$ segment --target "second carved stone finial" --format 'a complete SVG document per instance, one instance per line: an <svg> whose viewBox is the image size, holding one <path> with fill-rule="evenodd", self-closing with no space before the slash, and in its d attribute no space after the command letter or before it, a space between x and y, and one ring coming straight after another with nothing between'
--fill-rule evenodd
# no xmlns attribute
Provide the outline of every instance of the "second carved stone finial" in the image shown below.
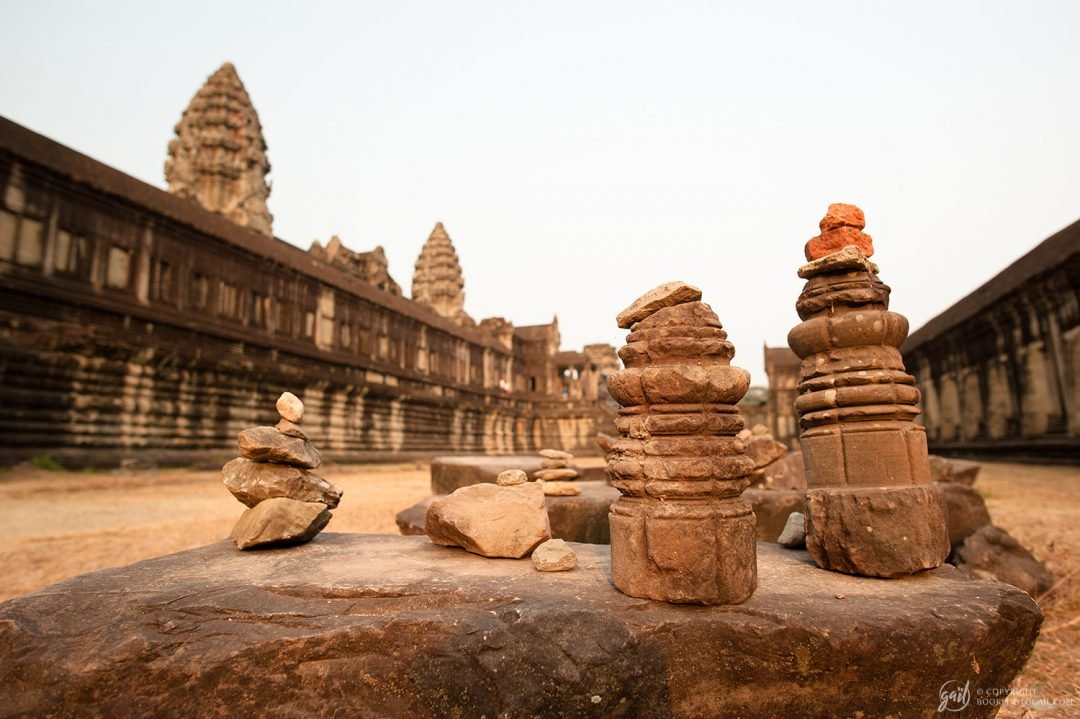
<svg viewBox="0 0 1080 719"><path fill-rule="evenodd" d="M789 332L788 343L802 361L796 409L800 417L800 438L807 480L806 511L807 549L820 567L853 574L884 577L901 576L940 565L950 551L941 492L931 487L925 430L916 423L919 395L912 376L906 373L899 347L907 336L908 322L902 315L888 311L890 288L879 280L877 266L867 258L874 250L863 230L863 212L851 205L831 205L821 224L822 234L806 243L807 264L798 271L807 282L795 306L803 322Z"/></svg>
<svg viewBox="0 0 1080 719"><path fill-rule="evenodd" d="M618 316L618 326L632 330L619 353L627 368L610 376L607 388L622 407L615 423L622 436L612 446L607 458L613 485L623 494L610 509L612 579L617 588L628 595L678 603L733 604L748 599L756 587L756 551L755 518L748 502L740 498L754 464L735 435L745 426L736 405L749 388L749 373L729 364L735 351L713 310L701 301L701 290L679 282L664 284L640 298Z"/></svg>

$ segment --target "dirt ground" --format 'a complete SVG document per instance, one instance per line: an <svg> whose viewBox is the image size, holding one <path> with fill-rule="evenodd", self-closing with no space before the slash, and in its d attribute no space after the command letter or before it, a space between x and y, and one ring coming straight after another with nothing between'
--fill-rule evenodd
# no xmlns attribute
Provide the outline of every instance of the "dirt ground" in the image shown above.
<svg viewBox="0 0 1080 719"><path fill-rule="evenodd" d="M74 575L207 544L225 538L243 509L221 485L220 472L171 469L131 472L67 472L18 467L0 473L0 600L19 595ZM1080 468L986 463L976 485L986 499L993 520L1027 546L1061 581L1038 601L1046 618L1036 650L998 716L1010 719L1052 718L1080 716ZM325 467L321 474L344 488L344 497L327 531L397 534L394 514L429 495L429 466L425 463Z"/></svg>

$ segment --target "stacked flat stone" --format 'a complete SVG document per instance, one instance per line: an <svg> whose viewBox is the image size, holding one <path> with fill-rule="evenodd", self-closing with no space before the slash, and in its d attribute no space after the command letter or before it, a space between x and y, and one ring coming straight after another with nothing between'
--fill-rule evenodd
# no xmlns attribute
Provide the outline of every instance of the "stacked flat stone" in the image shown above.
<svg viewBox="0 0 1080 719"><path fill-rule="evenodd" d="M821 235L806 243L807 263L797 273L807 282L795 306L803 322L790 331L787 342L802 360L796 409L800 417L800 437L807 483L805 522L807 549L817 564L824 568L863 576L890 577L906 575L940 565L950 552L942 492L931 486L925 430L917 424L919 394L912 376L907 374L898 348L907 337L908 323L904 316L888 311L890 288L879 280L877 266L868 259L874 253L870 236L862 232L865 222L862 211L851 205L834 204L820 223Z"/></svg>
<svg viewBox="0 0 1080 719"><path fill-rule="evenodd" d="M546 496L573 496L581 493L581 488L570 481L578 477L578 472L570 466L570 460L574 457L569 452L553 449L542 449L539 453L542 458L541 469L535 473L535 477L540 484Z"/></svg>
<svg viewBox="0 0 1080 719"><path fill-rule="evenodd" d="M285 391L276 403L281 418L275 427L263 426L247 429L240 433L238 440L241 456L227 463L223 468L224 483L236 498L248 507L233 529L231 537L239 549L293 545L310 541L325 527L331 518L330 510L338 506L342 493L341 488L310 472L321 464L321 456L299 424L303 416L303 403L294 395Z"/></svg>
<svg viewBox="0 0 1080 719"><path fill-rule="evenodd" d="M607 456L611 483L623 495L611 506L611 566L614 585L627 595L679 603L730 604L746 601L757 587L755 518L749 503L740 497L754 466L737 434L745 426L736 404L749 388L749 373L729 364L735 351L712 308L701 302L701 290L675 281L648 292L617 317L619 327L632 330L618 354L627 367L609 377L609 391L621 406L615 425L622 435Z"/></svg>

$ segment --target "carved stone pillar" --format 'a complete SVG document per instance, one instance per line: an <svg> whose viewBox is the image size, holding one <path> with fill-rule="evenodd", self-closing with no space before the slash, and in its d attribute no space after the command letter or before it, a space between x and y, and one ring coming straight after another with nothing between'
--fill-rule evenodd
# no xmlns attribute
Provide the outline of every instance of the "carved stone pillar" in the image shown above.
<svg viewBox="0 0 1080 719"><path fill-rule="evenodd" d="M756 544L755 517L748 502L740 498L754 464L735 435L745 426L736 405L749 388L749 373L729 364L735 351L712 308L702 303L700 290L679 282L665 284L644 295L618 316L619 327L632 330L619 353L627 368L610 375L607 388L622 407L615 423L622 435L607 456L613 484L622 494L610 511L612 575L615 586L628 595L677 603L732 604L747 600L756 587Z"/></svg>
<svg viewBox="0 0 1080 719"><path fill-rule="evenodd" d="M892 578L939 566L949 553L943 497L930 483L925 430L914 422L919 396L913 377L907 373L898 349L908 334L907 318L887 310L891 290L877 278L878 267L866 258L874 253L870 237L861 231L864 224L862 211L849 205L831 205L821 224L822 235L807 242L807 263L798 272L807 282L796 307L803 322L788 333L789 346L803 359L797 402L807 483L806 510L807 549L820 567L852 574Z"/></svg>

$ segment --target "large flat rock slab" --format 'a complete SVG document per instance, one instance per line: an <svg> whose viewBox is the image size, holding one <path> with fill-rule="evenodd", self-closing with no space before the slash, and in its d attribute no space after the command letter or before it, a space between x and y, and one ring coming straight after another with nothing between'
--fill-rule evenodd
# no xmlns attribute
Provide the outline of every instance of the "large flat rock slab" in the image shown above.
<svg viewBox="0 0 1080 719"><path fill-rule="evenodd" d="M816 569L807 554L759 543L759 588L743 605L724 607L677 606L624 596L611 586L607 546L576 544L579 568L563 573L538 573L529 560L493 560L432 544L424 537L324 534L309 544L287 549L240 552L226 542L74 578L0 605L0 715L298 717L747 717L934 717L943 682L970 682L969 693L1008 686L1032 650L1042 615L1026 593L1002 584L968 578L948 567L895 581L852 577ZM973 704L961 717L990 716L990 709Z"/></svg>

